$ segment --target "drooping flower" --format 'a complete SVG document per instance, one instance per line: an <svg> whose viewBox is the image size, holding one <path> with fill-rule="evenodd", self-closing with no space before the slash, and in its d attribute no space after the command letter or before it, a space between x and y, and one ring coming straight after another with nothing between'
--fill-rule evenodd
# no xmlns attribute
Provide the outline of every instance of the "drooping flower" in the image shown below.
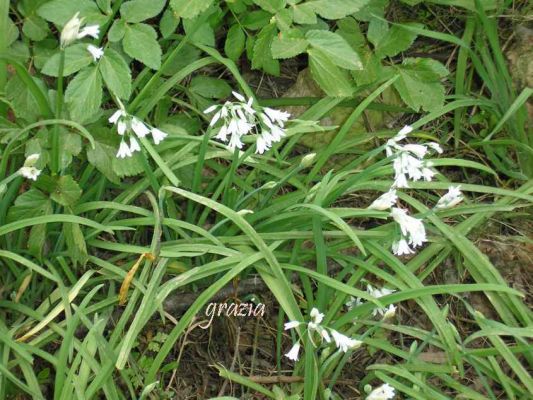
<svg viewBox="0 0 533 400"><path fill-rule="evenodd" d="M155 144L157 145L165 139L168 135L168 134L156 128L152 128L151 133Z"/></svg>
<svg viewBox="0 0 533 400"><path fill-rule="evenodd" d="M104 54L104 52L103 48L99 47L101 48L95 46L91 44L90 43L87 47L87 49L92 56L94 61L95 62L99 60Z"/></svg>
<svg viewBox="0 0 533 400"><path fill-rule="evenodd" d="M79 18L79 12L78 12L66 23L61 32L60 39L60 45L62 49L66 48L68 46L76 40L81 39L87 36L91 36L95 39L97 39L99 35L99 25L93 25L87 26L82 29L81 28L83 22L83 18Z"/></svg>
<svg viewBox="0 0 533 400"><path fill-rule="evenodd" d="M374 389L367 397L366 400L389 400L394 398L395 394L395 390L392 386L387 383L386 383Z"/></svg>
<svg viewBox="0 0 533 400"><path fill-rule="evenodd" d="M116 155L117 158L123 158L130 157L132 156L132 152L130 148L127 143L123 140L122 140L119 146L119 149Z"/></svg>
<svg viewBox="0 0 533 400"><path fill-rule="evenodd" d="M414 254L414 252L409 246L409 245L406 240L402 238L402 239L399 240L394 242L392 246L393 253L398 256L406 255L410 254Z"/></svg>
<svg viewBox="0 0 533 400"><path fill-rule="evenodd" d="M292 347L289 352L286 353L285 356L294 361L297 361L299 357L300 343L298 342L296 342Z"/></svg>
<svg viewBox="0 0 533 400"><path fill-rule="evenodd" d="M391 294L395 292L395 290L389 289L384 287L380 289L375 288L371 285L367 285L366 292L371 296L377 299ZM389 307L377 308L374 309L372 315L375 316L379 315L383 317L389 312L388 317L390 317L392 312L395 312L396 307L390 304ZM364 302L362 299L358 299L358 304L362 304Z"/></svg>
<svg viewBox="0 0 533 400"><path fill-rule="evenodd" d="M444 209L453 207L458 204L464 200L464 198L460 189L460 185L458 186L450 186L446 194L440 198L435 207L437 209Z"/></svg>
<svg viewBox="0 0 533 400"><path fill-rule="evenodd" d="M390 304L383 315L383 319L389 319L395 316L397 307L393 304Z"/></svg>
<svg viewBox="0 0 533 400"><path fill-rule="evenodd" d="M23 166L19 170L20 175L28 179L36 181L38 177L42 171L36 168L35 165L40 157L40 154L35 153L28 156L25 161Z"/></svg>
<svg viewBox="0 0 533 400"><path fill-rule="evenodd" d="M349 349L355 349L359 347L360 347L363 342L359 340L353 339L336 331L332 329L331 334L336 345L340 350L346 353Z"/></svg>
<svg viewBox="0 0 533 400"><path fill-rule="evenodd" d="M414 247L420 246L427 241L425 228L423 222L416 218L409 216L405 210L399 208L393 207L391 210L391 215L395 221L399 224L403 237L408 239L410 245Z"/></svg>
<svg viewBox="0 0 533 400"><path fill-rule="evenodd" d="M368 208L370 209L379 210L385 210L391 208L391 206L395 203L396 203L398 197L396 193L396 190L391 188L388 192L385 193L375 200L373 202Z"/></svg>
<svg viewBox="0 0 533 400"><path fill-rule="evenodd" d="M244 96L236 92L232 92L233 96L239 101L235 102L227 101L224 104L211 106L204 111L205 115L215 112L212 117L209 126L212 127L222 122L215 136L216 139L228 144L228 148L233 151L244 148L243 137L254 132L256 136L256 153L262 154L269 150L273 144L279 142L285 135L284 124L291 117L289 113L284 112L266 107L253 107L253 97L246 100Z"/></svg>
<svg viewBox="0 0 533 400"><path fill-rule="evenodd" d="M136 135L140 138L142 138L146 136L150 133L150 130L142 121L135 117L132 117L131 122L131 128Z"/></svg>
<svg viewBox="0 0 533 400"><path fill-rule="evenodd" d="M301 323L298 321L290 321L284 324L284 330L287 330L292 329L298 327Z"/></svg>
<svg viewBox="0 0 533 400"><path fill-rule="evenodd" d="M135 138L136 137L131 136L130 139L130 145L129 147L130 151L132 154L136 151L140 151L141 150L140 146L138 142Z"/></svg>

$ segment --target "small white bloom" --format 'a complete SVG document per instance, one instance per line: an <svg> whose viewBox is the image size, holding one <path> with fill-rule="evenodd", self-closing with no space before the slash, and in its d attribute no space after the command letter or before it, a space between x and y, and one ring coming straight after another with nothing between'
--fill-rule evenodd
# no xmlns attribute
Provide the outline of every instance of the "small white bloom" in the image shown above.
<svg viewBox="0 0 533 400"><path fill-rule="evenodd" d="M367 397L366 400L389 400L394 398L395 394L395 390L393 387L386 383L373 390Z"/></svg>
<svg viewBox="0 0 533 400"><path fill-rule="evenodd" d="M319 332L320 336L328 343L332 342L329 334L326 329L319 325L317 325L315 329Z"/></svg>
<svg viewBox="0 0 533 400"><path fill-rule="evenodd" d="M262 134L257 136L256 143L256 153L259 154L264 154L270 147L268 141L264 138L264 133Z"/></svg>
<svg viewBox="0 0 533 400"><path fill-rule="evenodd" d="M32 154L30 154L26 159L24 163L24 167L33 167L36 163L40 157L40 154L36 153Z"/></svg>
<svg viewBox="0 0 533 400"><path fill-rule="evenodd" d="M42 171L32 166L24 166L19 169L20 174L24 177L28 179L36 181L41 172Z"/></svg>
<svg viewBox="0 0 533 400"><path fill-rule="evenodd" d="M409 238L409 243L414 246L419 246L427 241L426 236L425 228L423 222L416 218L409 216L405 210L393 207L391 211L391 215L393 218L400 226L401 231L404 236Z"/></svg>
<svg viewBox="0 0 533 400"><path fill-rule="evenodd" d="M83 29L78 35L78 39L85 38L83 37L90 36L97 40L100 32L100 28L99 25L91 25L83 28Z"/></svg>
<svg viewBox="0 0 533 400"><path fill-rule="evenodd" d="M422 168L421 173L421 174L425 181L431 181L433 178L435 174L435 171L430 168L426 166Z"/></svg>
<svg viewBox="0 0 533 400"><path fill-rule="evenodd" d="M393 243L392 248L394 254L398 256L413 254L414 252L409 246L406 240L402 239L398 241Z"/></svg>
<svg viewBox="0 0 533 400"><path fill-rule="evenodd" d="M398 174L395 178L393 185L394 187L399 188L405 188L409 187L408 184L407 178L405 174Z"/></svg>
<svg viewBox="0 0 533 400"><path fill-rule="evenodd" d="M357 348L361 346L362 342L358 340L350 338L334 330L331 330L331 334L335 343L336 346L342 351L346 353L349 349L353 349Z"/></svg>
<svg viewBox="0 0 533 400"><path fill-rule="evenodd" d="M447 193L439 199L435 208L438 209L442 209L449 208L453 207L458 204L464 200L464 198L460 189L460 185L458 186L450 186Z"/></svg>
<svg viewBox="0 0 533 400"><path fill-rule="evenodd" d="M146 136L150 133L150 129L141 121L137 118L133 116L131 123L131 128L136 135L140 138L142 138Z"/></svg>
<svg viewBox="0 0 533 400"><path fill-rule="evenodd" d="M373 202L368 208L370 209L379 210L384 210L388 209L395 203L396 203L398 197L395 189L390 189L390 190L379 197L375 200Z"/></svg>
<svg viewBox="0 0 533 400"><path fill-rule="evenodd" d="M300 322L298 321L290 321L284 324L284 330L287 330L295 328L299 326L300 324Z"/></svg>
<svg viewBox="0 0 533 400"><path fill-rule="evenodd" d="M87 47L87 49L92 56L94 61L96 62L97 61L104 55L104 51L103 48L99 47L101 48L95 46L91 44L90 43Z"/></svg>
<svg viewBox="0 0 533 400"><path fill-rule="evenodd" d="M295 343L288 353L285 354L285 356L294 361L297 361L299 357L299 355L300 345L299 342Z"/></svg>
<svg viewBox="0 0 533 400"><path fill-rule="evenodd" d="M233 96L238 100L242 102L244 102L247 100L242 95L234 91L232 91Z"/></svg>
<svg viewBox="0 0 533 400"><path fill-rule="evenodd" d="M290 113L277 110L268 107L264 107L263 110L268 117L272 122L276 122L279 126L283 127L285 122L290 118Z"/></svg>
<svg viewBox="0 0 533 400"><path fill-rule="evenodd" d="M152 128L151 133L155 144L157 145L162 141L168 136L168 134L156 128Z"/></svg>
<svg viewBox="0 0 533 400"><path fill-rule="evenodd" d="M134 153L136 151L140 151L141 149L139 144L137 140L132 136L131 138L130 136L130 144L129 149L131 153Z"/></svg>
<svg viewBox="0 0 533 400"><path fill-rule="evenodd" d="M408 151L414 154L419 158L424 158L428 151L426 146L419 144L408 144L403 146L403 150Z"/></svg>
<svg viewBox="0 0 533 400"><path fill-rule="evenodd" d="M241 216L247 215L249 214L253 214L254 212L254 211L247 209L242 209L238 211L237 210L237 214Z"/></svg>
<svg viewBox="0 0 533 400"><path fill-rule="evenodd" d="M119 149L116 155L117 158L122 158L131 157L132 155L130 148L124 140L122 140L120 144Z"/></svg>
<svg viewBox="0 0 533 400"><path fill-rule="evenodd" d="M119 109L115 111L109 119L108 118L109 123L116 124L120 118L126 116L125 110Z"/></svg>
<svg viewBox="0 0 533 400"><path fill-rule="evenodd" d="M119 135L123 136L127 129L127 125L126 121L122 120L119 120L117 126L117 131Z"/></svg>
<svg viewBox="0 0 533 400"><path fill-rule="evenodd" d="M427 147L428 146L434 150L439 154L441 154L443 153L443 149L442 148L438 143L434 142L431 142L427 143Z"/></svg>
<svg viewBox="0 0 533 400"><path fill-rule="evenodd" d="M208 114L216 110L219 106L215 104L216 105L213 105L209 107L203 111L204 114Z"/></svg>
<svg viewBox="0 0 533 400"><path fill-rule="evenodd" d="M397 307L395 305L391 304L390 304L383 315L383 319L389 319L395 316Z"/></svg>
<svg viewBox="0 0 533 400"><path fill-rule="evenodd" d="M324 317L324 314L319 312L320 311L316 308L313 308L310 313L310 316L315 324L320 324L322 321Z"/></svg>
<svg viewBox="0 0 533 400"><path fill-rule="evenodd" d="M94 38L98 38L99 32L99 26L95 25L87 26L80 31L81 26L84 18L79 18L79 12L78 12L66 23L61 32L60 39L60 45L63 49L68 46L74 41L85 37L90 36Z"/></svg>
<svg viewBox="0 0 533 400"><path fill-rule="evenodd" d="M402 140L410 133L415 129L413 127L409 125L406 125L398 132L396 137L402 139L397 139L397 141Z"/></svg>

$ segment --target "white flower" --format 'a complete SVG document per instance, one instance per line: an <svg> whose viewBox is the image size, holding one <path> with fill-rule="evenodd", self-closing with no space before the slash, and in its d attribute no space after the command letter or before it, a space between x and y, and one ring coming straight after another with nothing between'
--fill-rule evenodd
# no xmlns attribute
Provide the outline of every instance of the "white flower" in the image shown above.
<svg viewBox="0 0 533 400"><path fill-rule="evenodd" d="M438 209L442 209L449 208L453 207L461 202L464 198L460 189L460 186L450 186L447 193L439 199L435 208Z"/></svg>
<svg viewBox="0 0 533 400"><path fill-rule="evenodd" d="M238 100L242 102L245 102L246 101L244 96L234 91L232 91L233 96Z"/></svg>
<svg viewBox="0 0 533 400"><path fill-rule="evenodd" d="M284 324L284 330L287 330L295 328L299 326L300 324L300 322L298 321L290 321Z"/></svg>
<svg viewBox="0 0 533 400"><path fill-rule="evenodd" d="M116 155L117 158L122 158L131 157L132 155L132 153L129 146L128 146L124 140L122 140L120 144L119 149Z"/></svg>
<svg viewBox="0 0 533 400"><path fill-rule="evenodd" d="M406 137L407 134L411 133L414 129L413 127L409 125L405 125L398 133L396 137L398 139L396 139L397 141L402 140Z"/></svg>
<svg viewBox="0 0 533 400"><path fill-rule="evenodd" d="M285 354L285 356L294 361L297 361L299 356L300 345L298 341L297 343L293 345L293 346L288 353Z"/></svg>
<svg viewBox="0 0 533 400"><path fill-rule="evenodd" d="M277 110L268 107L264 107L263 110L264 112L272 122L276 122L279 126L283 127L285 122L290 118L290 113Z"/></svg>
<svg viewBox="0 0 533 400"><path fill-rule="evenodd" d="M413 254L414 252L409 246L406 240L402 238L402 239L393 243L392 246L393 253L398 256Z"/></svg>
<svg viewBox="0 0 533 400"><path fill-rule="evenodd" d="M127 115L125 111L123 109L119 109L115 111L109 119L108 118L109 123L116 124L119 120L121 118L126 116Z"/></svg>
<svg viewBox="0 0 533 400"><path fill-rule="evenodd" d="M319 312L320 311L316 308L313 308L310 313L310 316L315 324L320 324L322 321L324 317L324 314Z"/></svg>
<svg viewBox="0 0 533 400"><path fill-rule="evenodd" d="M388 209L396 202L398 197L395 189L390 189L390 190L379 197L375 200L373 202L368 208L371 209L380 210L384 210Z"/></svg>
<svg viewBox="0 0 533 400"><path fill-rule="evenodd" d="M367 396L366 400L389 400L394 398L395 394L395 390L393 387L386 383L375 389Z"/></svg>
<svg viewBox="0 0 533 400"><path fill-rule="evenodd" d="M396 291L391 289L385 288L380 288L382 289L375 288L370 285L367 285L367 289L366 290L369 295L377 299L378 298L389 295L395 292ZM390 305L388 310L388 308L380 308L374 309L372 315L374 316L378 315L378 314L382 316L385 315L390 308Z"/></svg>
<svg viewBox="0 0 533 400"><path fill-rule="evenodd" d="M137 140L133 137L134 136L130 137L130 144L129 149L132 154L136 151L140 151L141 149L139 144Z"/></svg>
<svg viewBox="0 0 533 400"><path fill-rule="evenodd" d="M40 157L40 154L36 153L32 154L30 154L26 159L24 163L24 167L33 167L36 163Z"/></svg>
<svg viewBox="0 0 533 400"><path fill-rule="evenodd" d="M438 143L434 142L431 142L427 143L427 147L428 146L434 150L439 154L441 154L443 153L443 149L442 148Z"/></svg>
<svg viewBox="0 0 533 400"><path fill-rule="evenodd" d="M256 143L256 153L258 154L262 154L265 152L270 149L270 146L267 139L265 139L264 135L264 131L262 134L257 136Z"/></svg>
<svg viewBox="0 0 533 400"><path fill-rule="evenodd" d="M87 49L92 56L94 61L96 62L98 60L104 55L104 51L103 48L99 47L101 48L95 46L91 44L90 43L87 47Z"/></svg>
<svg viewBox="0 0 533 400"><path fill-rule="evenodd" d="M326 329L319 325L316 325L315 330L317 330L322 338L328 343L332 342L329 334ZM311 330L311 322L309 325Z"/></svg>
<svg viewBox="0 0 533 400"><path fill-rule="evenodd" d="M395 305L391 304L390 304L383 315L383 319L389 319L395 316L397 307Z"/></svg>
<svg viewBox="0 0 533 400"><path fill-rule="evenodd" d="M408 187L408 183L407 178L405 174L398 174L395 178L393 185L393 187L402 188L406 188Z"/></svg>
<svg viewBox="0 0 533 400"><path fill-rule="evenodd" d="M81 26L84 18L79 19L79 12L77 12L65 25L62 30L60 37L60 45L63 49L68 46L74 41L85 37L90 36L97 39L99 34L99 25L94 25L88 26L84 28L80 31Z"/></svg>
<svg viewBox="0 0 533 400"><path fill-rule="evenodd" d="M20 174L24 177L28 179L36 181L41 172L42 171L32 166L24 166L19 169Z"/></svg>
<svg viewBox="0 0 533 400"><path fill-rule="evenodd" d="M137 118L133 116L131 123L131 128L136 135L140 138L142 138L146 136L150 133L150 129L141 121Z"/></svg>
<svg viewBox="0 0 533 400"><path fill-rule="evenodd" d="M336 346L342 351L346 353L349 349L353 349L357 348L361 346L362 342L358 340L350 338L334 330L331 330L331 334L334 340Z"/></svg>
<svg viewBox="0 0 533 400"><path fill-rule="evenodd" d="M408 151L416 155L420 159L424 158L428 151L426 146L419 144L408 144L403 146L403 150Z"/></svg>
<svg viewBox="0 0 533 400"><path fill-rule="evenodd" d="M405 210L393 207L391 211L391 215L396 222L400 225L401 232L404 237L408 237L409 243L415 247L420 246L427 241L425 228L422 221L413 217L409 216Z"/></svg>
<svg viewBox="0 0 533 400"><path fill-rule="evenodd" d="M156 128L152 128L151 133L155 144L157 145L162 141L168 136L168 134Z"/></svg>

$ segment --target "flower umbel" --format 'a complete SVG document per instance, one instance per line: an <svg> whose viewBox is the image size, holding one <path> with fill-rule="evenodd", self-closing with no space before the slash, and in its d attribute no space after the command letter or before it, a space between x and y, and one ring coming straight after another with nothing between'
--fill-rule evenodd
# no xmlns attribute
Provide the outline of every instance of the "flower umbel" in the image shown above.
<svg viewBox="0 0 533 400"><path fill-rule="evenodd" d="M206 109L203 113L208 114L216 111L211 120L209 126L213 127L222 121L215 138L223 142L228 144L229 149L233 151L235 148L242 149L244 145L242 141L243 137L253 132L256 134L256 153L262 154L270 149L274 143L279 142L285 135L284 123L291 117L289 113L265 107L253 107L253 98L246 99L240 93L232 92L234 97L239 101L235 102L226 101L223 105L214 105Z"/></svg>

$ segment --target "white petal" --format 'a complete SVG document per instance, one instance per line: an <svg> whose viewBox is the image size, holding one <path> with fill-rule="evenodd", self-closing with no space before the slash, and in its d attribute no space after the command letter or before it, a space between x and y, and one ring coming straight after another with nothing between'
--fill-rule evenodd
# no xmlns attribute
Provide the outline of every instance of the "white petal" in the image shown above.
<svg viewBox="0 0 533 400"><path fill-rule="evenodd" d="M320 311L316 308L313 308L310 313L310 316L315 324L320 324L322 321L324 317L324 314L319 312Z"/></svg>
<svg viewBox="0 0 533 400"><path fill-rule="evenodd" d="M118 134L122 136L126 132L127 128L127 124L124 120L120 120L117 125L117 130Z"/></svg>
<svg viewBox="0 0 533 400"><path fill-rule="evenodd" d="M94 61L96 62L98 60L104 55L104 51L103 48L99 47L101 48L95 46L91 44L90 43L87 47L87 49L92 56Z"/></svg>
<svg viewBox="0 0 533 400"><path fill-rule="evenodd" d="M296 344L294 344L290 351L285 354L285 356L294 361L297 361L298 359L299 352L300 348L300 345L298 341Z"/></svg>
<svg viewBox="0 0 533 400"><path fill-rule="evenodd" d="M150 131L148 127L141 121L138 118L134 117L133 118L131 123L131 127L134 132L137 136L141 138L144 137L150 133Z"/></svg>
<svg viewBox="0 0 533 400"><path fill-rule="evenodd" d="M131 138L130 136L130 144L129 149L131 153L134 153L136 151L140 151L141 149L139 144L137 140L132 136Z"/></svg>
<svg viewBox="0 0 533 400"><path fill-rule="evenodd" d="M233 96L239 100L239 101L243 102L247 101L245 99L245 97L238 93L234 91L232 91Z"/></svg>
<svg viewBox="0 0 533 400"><path fill-rule="evenodd" d="M124 116L125 114L125 112L123 110L119 109L115 111L109 119L109 123L116 124L120 117Z"/></svg>
<svg viewBox="0 0 533 400"><path fill-rule="evenodd" d="M216 105L213 105L209 107L203 111L204 114L208 114L216 110L219 106L215 104Z"/></svg>
<svg viewBox="0 0 533 400"><path fill-rule="evenodd" d="M88 26L84 27L82 31L78 33L77 38L80 39L84 37L89 36L93 37L94 39L98 39L100 29L99 25L90 25L92 26Z"/></svg>
<svg viewBox="0 0 533 400"><path fill-rule="evenodd" d="M120 144L119 149L116 155L117 158L120 158L131 157L132 154L130 149L126 142L122 140Z"/></svg>
<svg viewBox="0 0 533 400"><path fill-rule="evenodd" d="M295 328L299 326L300 324L300 322L298 321L290 321L284 324L284 330L287 330Z"/></svg>
<svg viewBox="0 0 533 400"><path fill-rule="evenodd" d="M152 128L152 129L151 133L155 144L157 145L162 141L168 136L168 134L156 128Z"/></svg>

